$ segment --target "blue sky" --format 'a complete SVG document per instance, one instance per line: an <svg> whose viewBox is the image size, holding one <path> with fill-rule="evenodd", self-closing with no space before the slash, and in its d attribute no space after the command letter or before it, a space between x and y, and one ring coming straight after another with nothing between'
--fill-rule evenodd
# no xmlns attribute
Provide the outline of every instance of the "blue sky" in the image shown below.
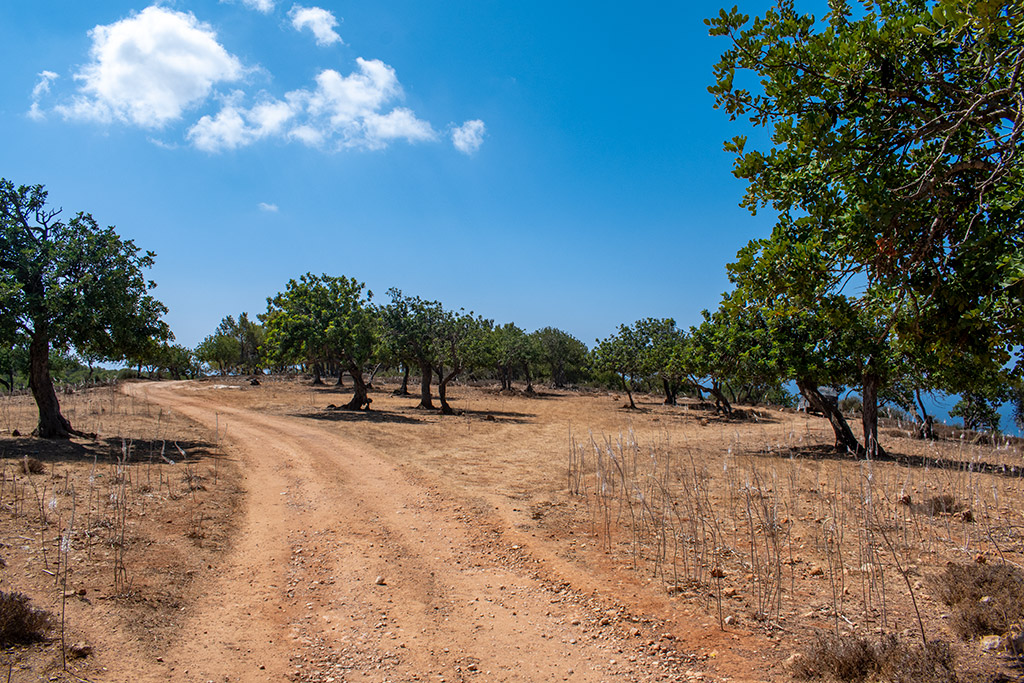
<svg viewBox="0 0 1024 683"><path fill-rule="evenodd" d="M768 234L771 216L752 217L737 206L744 186L733 177L721 141L748 130L711 107L712 66L728 44L708 37L702 19L718 12L719 3L566 3L397 0L370 3L188 0L161 2L35 0L0 3L0 50L5 62L0 118L5 134L0 153L0 174L19 184L45 184L52 203L70 213L84 210L158 256L152 275L179 343L194 346L228 314L265 311L266 298L306 271L351 276L367 283L381 301L390 286L531 330L552 324L589 343L642 316L674 317L681 325L694 324L728 286L724 266L749 239ZM742 8L756 14L764 3Z"/></svg>

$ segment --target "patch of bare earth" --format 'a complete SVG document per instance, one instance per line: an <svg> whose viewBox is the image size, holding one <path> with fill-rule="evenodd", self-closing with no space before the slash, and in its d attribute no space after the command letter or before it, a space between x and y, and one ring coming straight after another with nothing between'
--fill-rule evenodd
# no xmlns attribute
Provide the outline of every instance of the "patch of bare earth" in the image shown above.
<svg viewBox="0 0 1024 683"><path fill-rule="evenodd" d="M950 640L963 672L1014 672L1004 647L985 652L977 642L958 640L934 581L950 563L1022 562L1020 447L918 442L894 432L885 440L896 459L865 464L829 453L830 431L821 418L750 408L738 419L722 420L698 405L662 406L651 397L638 411L621 410L622 396L548 391L529 397L467 387L452 389L456 417L415 409L416 399L375 390L370 413L327 410L347 397L345 390L282 379L262 382L140 383L65 397L64 404L75 426L99 433L98 440L57 444L0 436L3 473L0 514L3 589L27 592L36 605L65 616L64 641L91 647L91 655L68 658L68 671L87 680L279 681L784 681L819 632L920 642L921 636ZM58 627L48 642L5 650L15 680L66 679ZM22 399L4 399L0 430L31 430L32 407ZM41 475L23 474L18 467L27 454L46 464Z"/></svg>

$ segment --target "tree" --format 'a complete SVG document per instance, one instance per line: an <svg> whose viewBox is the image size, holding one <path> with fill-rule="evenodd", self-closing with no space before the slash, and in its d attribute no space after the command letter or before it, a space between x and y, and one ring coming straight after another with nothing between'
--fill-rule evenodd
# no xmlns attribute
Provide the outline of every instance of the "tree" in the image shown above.
<svg viewBox="0 0 1024 683"><path fill-rule="evenodd" d="M565 388L568 384L579 381L584 375L589 350L585 344L562 330L551 327L545 327L534 332L531 336L535 338L539 347L540 363L546 365L553 384L555 388Z"/></svg>
<svg viewBox="0 0 1024 683"><path fill-rule="evenodd" d="M865 449L869 456L877 452L877 398L890 359L910 349L926 350L932 362L950 367L1002 369L1016 348L1018 374L1024 321L1019 313L1024 302L1024 182L1024 86L1024 15L1012 0L986 2L890 0L864 2L865 11L855 18L846 2L833 2L825 22L797 14L791 1L783 0L754 22L734 9L708 21L712 35L726 36L733 42L716 67L715 106L772 130L771 146L766 151L747 151L745 137L735 137L725 148L736 155L735 176L749 181L743 204L753 212L768 206L778 213L777 225L759 257L783 261L787 250L813 249L822 256L816 291L825 296L841 296L850 282L857 283L856 306L871 318L866 324L875 352L862 357L860 382L864 396ZM943 377L946 391L966 390L975 379L959 371ZM794 274L779 265L773 268L782 292ZM743 87L749 80L736 72L750 72L762 86L756 91Z"/></svg>
<svg viewBox="0 0 1024 683"><path fill-rule="evenodd" d="M391 354L400 359L405 366L415 365L420 369L421 387L419 408L434 409L431 391L433 352L437 327L444 316L441 304L435 301L425 301L417 297L404 296L400 289L392 288L388 292L391 302L380 310L380 318L384 343Z"/></svg>
<svg viewBox="0 0 1024 683"><path fill-rule="evenodd" d="M665 394L665 404L674 406L677 402L677 396L684 376L677 361L681 358L685 344L685 333L677 328L674 319L668 318L663 319L647 318L635 322L634 328L642 344L642 353L640 374L653 380L660 380Z"/></svg>
<svg viewBox="0 0 1024 683"><path fill-rule="evenodd" d="M209 364L223 376L236 366L241 354L241 345L238 338L218 332L205 338L196 348L196 355L198 359Z"/></svg>
<svg viewBox="0 0 1024 683"><path fill-rule="evenodd" d="M43 438L65 438L78 433L62 415L51 376L49 361L51 348L84 347L108 359L119 360L150 340L171 338L168 327L159 319L167 309L148 293L156 285L143 276L143 270L153 265L154 253L140 251L131 240L122 240L112 227L100 228L90 214L80 212L66 222L60 218L61 210L47 207L47 193L41 185L16 187L9 180L0 180L0 331L13 332L29 346L29 384L38 407L39 419L36 433Z"/></svg>
<svg viewBox="0 0 1024 683"><path fill-rule="evenodd" d="M442 310L432 327L433 331L431 349L432 367L438 378L438 397L441 404L440 412L445 415L455 414L447 400L447 386L465 370L477 364L487 354L487 339L493 325L492 321L477 317L460 309L458 312Z"/></svg>
<svg viewBox="0 0 1024 683"><path fill-rule="evenodd" d="M521 369L527 382L526 393L533 393L531 367L538 361L540 350L535 338L511 323L500 326L495 326L491 333L491 349L494 357L493 362L498 372L501 390L513 390L512 379Z"/></svg>
<svg viewBox="0 0 1024 683"><path fill-rule="evenodd" d="M365 285L347 277L317 276L307 273L298 280L290 280L283 292L268 300L268 311L263 317L266 332L265 347L280 359L303 360L318 367L333 361L339 362L351 375L354 383L354 395L345 408L355 410L369 407L366 384L363 378L363 369L373 356L378 333L376 316L369 303L372 292L363 293Z"/></svg>
<svg viewBox="0 0 1024 683"><path fill-rule="evenodd" d="M622 387L627 393L630 409L637 409L633 396L633 383L643 379L645 358L644 353L647 342L646 337L633 326L621 324L617 333L598 342L596 347L591 352L595 367L603 371L615 374L619 378Z"/></svg>

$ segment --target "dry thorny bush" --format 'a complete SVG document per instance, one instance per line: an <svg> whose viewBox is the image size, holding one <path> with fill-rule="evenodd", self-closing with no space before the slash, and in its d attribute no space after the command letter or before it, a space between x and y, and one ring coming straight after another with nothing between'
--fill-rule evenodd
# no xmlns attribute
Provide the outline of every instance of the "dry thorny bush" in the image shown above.
<svg viewBox="0 0 1024 683"><path fill-rule="evenodd" d="M602 538L606 550L628 553L635 569L650 571L673 594L696 599L725 626L738 623L744 611L748 628L799 633L817 642L805 662L839 680L956 681L953 649L934 638L950 628L962 638L1005 632L1024 618L1023 575L1012 563L1024 561L1024 534L1019 524L1021 455L1019 444L1005 439L1000 447L975 444L899 441L912 454L883 461L860 461L830 452L828 446L794 433L757 443L738 430L727 448L717 450L667 431L643 441L632 429L617 436L571 438L567 489L585 501L592 531ZM926 584L941 586L936 599L926 595ZM940 614L943 604L954 607L952 616Z"/></svg>

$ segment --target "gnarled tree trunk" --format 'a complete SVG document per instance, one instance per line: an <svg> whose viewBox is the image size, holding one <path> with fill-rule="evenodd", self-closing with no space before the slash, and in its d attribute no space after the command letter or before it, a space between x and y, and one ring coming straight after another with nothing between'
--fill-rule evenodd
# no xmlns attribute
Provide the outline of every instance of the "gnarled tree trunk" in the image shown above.
<svg viewBox="0 0 1024 683"><path fill-rule="evenodd" d="M371 401L368 397L367 392L367 386L363 378L362 370L354 364L351 363L348 370L352 378L354 387L354 393L351 401L342 407L348 410L360 410L364 409L369 410L369 405ZM338 374L343 374L343 371Z"/></svg>
<svg viewBox="0 0 1024 683"><path fill-rule="evenodd" d="M860 454L865 451L857 440L841 412L830 402L821 395L816 384L807 380L798 380L797 385L801 393L811 406L818 411L828 419L834 431L835 437L835 449Z"/></svg>
<svg viewBox="0 0 1024 683"><path fill-rule="evenodd" d="M30 345L30 359L29 384L38 407L39 421L35 433L42 438L68 438L75 433L70 424L61 414L59 404L50 373L49 360L49 345L45 322L38 321Z"/></svg>

